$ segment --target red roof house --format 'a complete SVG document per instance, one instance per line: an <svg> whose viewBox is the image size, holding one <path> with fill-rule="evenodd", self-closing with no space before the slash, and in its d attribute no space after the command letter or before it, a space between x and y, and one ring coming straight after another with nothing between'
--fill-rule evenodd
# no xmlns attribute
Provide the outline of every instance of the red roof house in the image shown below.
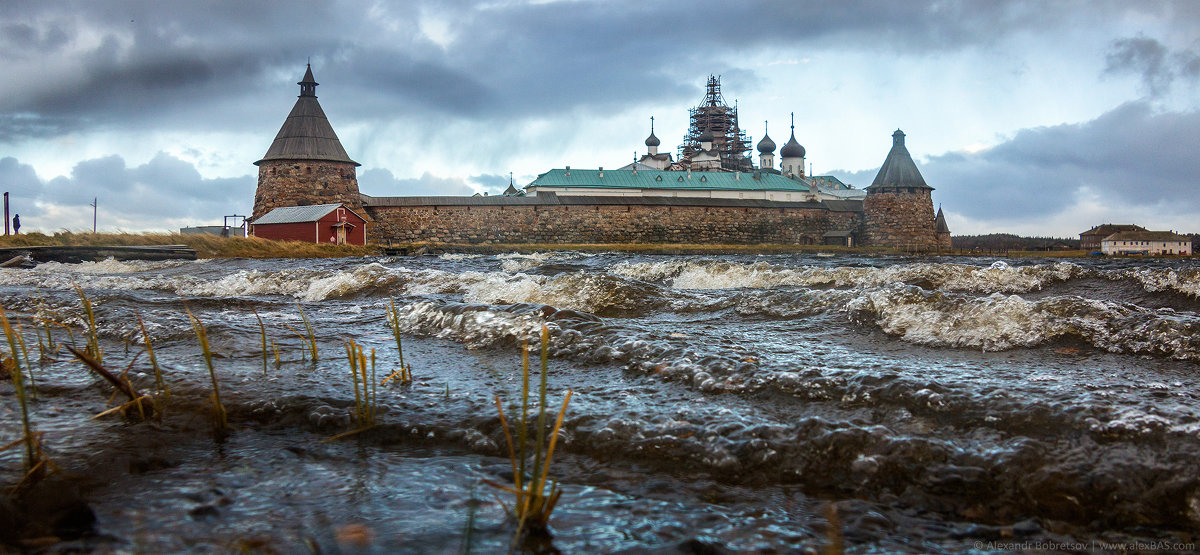
<svg viewBox="0 0 1200 555"><path fill-rule="evenodd" d="M253 236L275 240L294 240L319 243L366 245L366 219L341 203L329 204L276 208L251 223Z"/></svg>

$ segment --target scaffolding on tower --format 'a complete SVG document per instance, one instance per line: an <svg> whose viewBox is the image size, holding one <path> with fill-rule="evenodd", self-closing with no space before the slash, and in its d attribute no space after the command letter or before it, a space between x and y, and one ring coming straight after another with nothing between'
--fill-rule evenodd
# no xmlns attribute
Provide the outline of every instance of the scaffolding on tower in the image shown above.
<svg viewBox="0 0 1200 555"><path fill-rule="evenodd" d="M731 171L751 171L753 167L752 160L747 154L750 150L751 141L745 132L740 129L736 105L730 108L721 94L720 77L709 75L705 96L699 105L689 110L690 118L689 128L678 150L678 155L681 162L690 161L693 155L701 151L700 138L706 130L713 138L713 148L718 151L721 159L721 169Z"/></svg>

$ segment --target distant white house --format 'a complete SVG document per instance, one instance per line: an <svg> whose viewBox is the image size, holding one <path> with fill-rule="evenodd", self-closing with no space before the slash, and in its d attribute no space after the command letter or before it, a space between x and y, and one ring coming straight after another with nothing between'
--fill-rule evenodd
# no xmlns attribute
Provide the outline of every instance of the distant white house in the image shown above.
<svg viewBox="0 0 1200 555"><path fill-rule="evenodd" d="M1170 231L1122 231L1107 236L1101 242L1102 252L1106 255L1191 255L1193 251L1191 240L1187 237L1181 236Z"/></svg>

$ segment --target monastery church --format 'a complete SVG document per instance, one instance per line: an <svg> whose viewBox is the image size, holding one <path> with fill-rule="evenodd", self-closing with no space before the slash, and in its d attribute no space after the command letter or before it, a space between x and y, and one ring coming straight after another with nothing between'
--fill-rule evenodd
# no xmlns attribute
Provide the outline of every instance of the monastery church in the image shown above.
<svg viewBox="0 0 1200 555"><path fill-rule="evenodd" d="M374 197L359 193L356 175L357 164L346 152L317 100L316 82L310 65L299 83L301 93L265 155L258 162L259 176L251 222L253 234L281 239L279 229L303 230L307 240L340 242L482 244L561 243L824 244L851 246L882 246L917 251L948 250L950 234L940 209L934 215L931 193L906 147L904 132L894 131L892 148L871 185L864 190L852 187L831 176L806 176L805 150L796 139L794 124L775 165L775 144L766 133L757 144L758 166L749 157L750 143L738 122L737 108L728 106L721 95L719 78L710 75L704 100L690 111L690 127L675 155L658 150L662 144L651 126L644 156L617 169L550 169L520 190L512 184L503 195Z"/></svg>

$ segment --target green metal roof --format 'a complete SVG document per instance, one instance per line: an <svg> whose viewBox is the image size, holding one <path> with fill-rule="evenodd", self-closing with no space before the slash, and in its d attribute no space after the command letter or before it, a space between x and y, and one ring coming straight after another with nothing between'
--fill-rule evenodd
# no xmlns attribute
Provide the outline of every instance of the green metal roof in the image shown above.
<svg viewBox="0 0 1200 555"><path fill-rule="evenodd" d="M554 169L538 176L528 187L561 187L615 189L721 190L809 192L808 184L776 174L765 172L758 173L740 172L691 172L651 170L618 170Z"/></svg>

